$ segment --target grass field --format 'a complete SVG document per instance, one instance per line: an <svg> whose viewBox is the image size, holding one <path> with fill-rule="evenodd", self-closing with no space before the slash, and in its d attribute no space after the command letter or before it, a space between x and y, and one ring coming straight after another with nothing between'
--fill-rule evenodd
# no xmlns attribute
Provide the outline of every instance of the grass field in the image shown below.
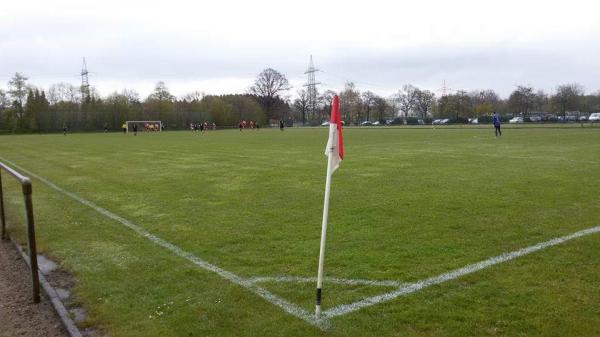
<svg viewBox="0 0 600 337"><path fill-rule="evenodd" d="M75 297L89 311L87 322L110 336L600 336L600 234L592 234L387 301L328 319L326 324L315 326L257 295L258 287L308 313L313 313L315 283L268 277L316 277L326 159L323 153L327 132L323 129L248 132L218 131L203 135L186 132L132 135L108 134L0 136L0 158L42 178L34 177L34 200L39 248L77 278ZM490 129L380 129L345 129L346 158L333 177L325 273L328 278L390 282L377 285L328 280L324 281L324 310L397 289L398 284L423 280L491 257L600 225L600 128L537 129L508 129L497 140ZM22 201L16 184L3 178L13 236L21 234ZM211 272L159 244L165 242L230 274ZM84 199L138 227L136 231L80 202ZM80 197L76 200L48 184ZM240 279L233 283L222 276L234 275Z"/></svg>

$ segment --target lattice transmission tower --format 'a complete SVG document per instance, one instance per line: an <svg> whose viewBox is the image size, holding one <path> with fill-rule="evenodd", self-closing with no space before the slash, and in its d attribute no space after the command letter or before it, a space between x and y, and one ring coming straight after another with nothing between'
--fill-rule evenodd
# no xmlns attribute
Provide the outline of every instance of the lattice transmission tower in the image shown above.
<svg viewBox="0 0 600 337"><path fill-rule="evenodd" d="M321 85L321 82L316 82L315 73L319 71L314 66L312 55L310 55L309 68L303 73L307 75L307 83L303 86L307 87L308 105L308 111L309 115L314 119L316 115L317 105L317 85Z"/></svg>
<svg viewBox="0 0 600 337"><path fill-rule="evenodd" d="M81 89L80 87L81 92L82 102L84 102L89 101L90 97L90 88L88 75L89 73L87 69L87 65L84 56L83 61L81 73Z"/></svg>
<svg viewBox="0 0 600 337"><path fill-rule="evenodd" d="M443 80L442 85L443 86L439 89L438 90L439 93L440 91L441 97L445 97L449 95L454 90L450 88L449 89L445 80Z"/></svg>

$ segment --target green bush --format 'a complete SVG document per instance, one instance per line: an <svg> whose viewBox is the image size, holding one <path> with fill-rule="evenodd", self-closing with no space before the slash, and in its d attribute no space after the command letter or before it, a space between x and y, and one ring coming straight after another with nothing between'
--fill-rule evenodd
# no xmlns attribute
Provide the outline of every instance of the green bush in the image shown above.
<svg viewBox="0 0 600 337"><path fill-rule="evenodd" d="M485 115L487 116L482 116L478 117L478 123L481 124L491 124L493 119L492 116Z"/></svg>
<svg viewBox="0 0 600 337"><path fill-rule="evenodd" d="M402 118L398 117L394 119L391 124L394 125L404 125L404 119Z"/></svg>
<svg viewBox="0 0 600 337"><path fill-rule="evenodd" d="M419 123L419 119L415 117L408 117L406 121L408 125L418 125Z"/></svg>
<svg viewBox="0 0 600 337"><path fill-rule="evenodd" d="M450 123L457 124L467 124L469 122L467 118L460 116L459 117L450 119Z"/></svg>

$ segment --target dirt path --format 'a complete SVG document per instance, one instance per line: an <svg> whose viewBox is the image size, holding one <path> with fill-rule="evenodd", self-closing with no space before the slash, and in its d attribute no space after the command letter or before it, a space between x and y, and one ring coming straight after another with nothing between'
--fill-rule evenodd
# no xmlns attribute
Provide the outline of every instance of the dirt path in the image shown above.
<svg viewBox="0 0 600 337"><path fill-rule="evenodd" d="M42 290L42 298L41 303L35 305L32 301L30 275L26 263L22 260L11 241L0 241L0 337L26 336L63 337L68 335L63 328L61 321L54 311L50 302L44 295Z"/></svg>

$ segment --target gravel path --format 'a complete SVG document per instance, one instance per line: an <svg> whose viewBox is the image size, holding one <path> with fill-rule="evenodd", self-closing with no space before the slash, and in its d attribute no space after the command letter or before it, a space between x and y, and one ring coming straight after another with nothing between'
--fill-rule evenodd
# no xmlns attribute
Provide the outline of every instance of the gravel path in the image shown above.
<svg viewBox="0 0 600 337"><path fill-rule="evenodd" d="M33 304L31 294L31 282L28 268L11 242L0 240L0 337L26 336L37 337L63 337L68 335L63 328L61 321L54 311L51 304L42 291L42 299L40 304Z"/></svg>

